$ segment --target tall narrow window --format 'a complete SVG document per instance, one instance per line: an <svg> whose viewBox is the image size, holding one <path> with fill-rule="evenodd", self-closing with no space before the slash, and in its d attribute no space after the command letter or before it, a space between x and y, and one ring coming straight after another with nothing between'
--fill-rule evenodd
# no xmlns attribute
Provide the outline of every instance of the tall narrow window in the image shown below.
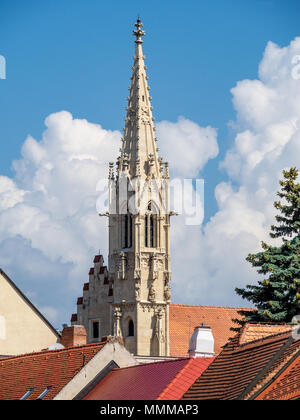
<svg viewBox="0 0 300 420"><path fill-rule="evenodd" d="M93 333L93 339L98 339L99 337L99 321L93 321L92 325Z"/></svg>
<svg viewBox="0 0 300 420"><path fill-rule="evenodd" d="M122 248L131 248L132 246L132 236L133 238L132 231L133 226L132 215L130 214L124 214L126 215L122 215Z"/></svg>
<svg viewBox="0 0 300 420"><path fill-rule="evenodd" d="M146 214L145 217L145 247L148 247L148 214Z"/></svg>
<svg viewBox="0 0 300 420"><path fill-rule="evenodd" d="M149 218L150 218L150 246L151 247L153 248L154 246L154 224L153 215L151 214Z"/></svg>
<svg viewBox="0 0 300 420"><path fill-rule="evenodd" d="M133 224L133 219L131 213L129 216L129 240L128 247L131 248L132 246L132 238L133 232L132 234Z"/></svg>
<svg viewBox="0 0 300 420"><path fill-rule="evenodd" d="M148 210L146 214L145 215L145 247L149 247L153 248L157 246L156 235L158 234L156 233L157 227L157 221L156 214L153 214L151 203L149 203L148 206Z"/></svg>
<svg viewBox="0 0 300 420"><path fill-rule="evenodd" d="M128 336L134 336L134 324L132 320L130 318L128 325Z"/></svg>
<svg viewBox="0 0 300 420"><path fill-rule="evenodd" d="M124 233L125 241L125 248L128 248L128 214L126 214L125 217L125 224L124 229L125 229Z"/></svg>

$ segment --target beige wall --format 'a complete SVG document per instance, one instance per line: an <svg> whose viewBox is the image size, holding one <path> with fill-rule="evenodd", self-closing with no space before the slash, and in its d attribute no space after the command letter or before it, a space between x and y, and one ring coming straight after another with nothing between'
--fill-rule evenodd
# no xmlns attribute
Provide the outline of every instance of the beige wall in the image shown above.
<svg viewBox="0 0 300 420"><path fill-rule="evenodd" d="M57 336L50 326L45 322L41 316L26 300L13 286L4 275L0 271L0 355L14 355L38 351L47 348L48 346L57 342Z"/></svg>

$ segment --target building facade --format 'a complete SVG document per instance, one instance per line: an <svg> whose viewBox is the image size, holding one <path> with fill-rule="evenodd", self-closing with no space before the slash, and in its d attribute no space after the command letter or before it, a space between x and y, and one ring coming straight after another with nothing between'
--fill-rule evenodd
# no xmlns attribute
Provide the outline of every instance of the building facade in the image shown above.
<svg viewBox="0 0 300 420"><path fill-rule="evenodd" d="M104 265L103 256L97 255L94 260L94 266L90 271L89 283L85 284L82 297L77 301L77 314L72 316L72 324L81 324L85 326L88 334L88 341L96 341L107 335L122 337L126 348L135 355L154 356L168 356L170 352L169 333L169 314L171 270L169 233L170 227L170 218L173 213L169 211L169 165L158 154L157 140L153 121L151 99L142 48L144 32L139 18L133 32L135 39L135 51L124 131L119 156L116 163L109 163L109 211L101 216L108 216L109 224L109 245L108 270Z"/></svg>
<svg viewBox="0 0 300 420"><path fill-rule="evenodd" d="M38 352L56 343L60 337L57 331L53 327L7 275L4 271L0 269L0 356L10 356L33 352Z"/></svg>

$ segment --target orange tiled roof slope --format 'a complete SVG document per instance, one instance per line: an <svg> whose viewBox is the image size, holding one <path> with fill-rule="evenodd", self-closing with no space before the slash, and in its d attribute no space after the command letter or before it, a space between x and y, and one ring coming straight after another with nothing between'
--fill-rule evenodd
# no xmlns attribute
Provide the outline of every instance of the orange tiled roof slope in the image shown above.
<svg viewBox="0 0 300 420"><path fill-rule="evenodd" d="M207 306L198 306L175 304L170 304L169 308L170 324L170 356L179 357L187 357L188 355L189 340L196 326L199 326L203 323L212 328L212 332L215 340L215 355L219 354L223 346L227 343L229 339L235 335L235 332L231 331L231 327L237 328L237 325L232 320L236 318L240 319L241 317L237 312L242 309L246 310L250 308L225 307Z"/></svg>
<svg viewBox="0 0 300 420"><path fill-rule="evenodd" d="M183 399L252 399L253 395L263 388L294 355L300 348L300 338L293 340L290 328L286 331L282 332L252 341L243 342L243 335L248 326L246 325L241 330L224 348L220 354L202 375L195 382L188 391L184 394ZM257 329L261 328L265 332L265 325L257 324Z"/></svg>
<svg viewBox="0 0 300 420"><path fill-rule="evenodd" d="M209 365L214 358L190 359L186 358L184 359L170 360L159 362L149 363L123 368L114 369L92 390L85 396L84 400L178 400L190 386L203 372Z"/></svg>
<svg viewBox="0 0 300 420"><path fill-rule="evenodd" d="M50 400L78 373L85 364L89 362L96 353L103 348L106 342L92 344L51 351L46 351L7 358L0 361L0 400L18 400L28 391L33 387L35 391L27 398L34 401L47 387L52 386L51 390L48 393L43 399Z"/></svg>
<svg viewBox="0 0 300 420"><path fill-rule="evenodd" d="M243 329L239 342L241 344L245 344L245 343L261 339L268 336L275 335L282 332L290 331L292 328L292 326L287 324L280 325L268 324L247 324Z"/></svg>
<svg viewBox="0 0 300 420"><path fill-rule="evenodd" d="M300 350L297 355L290 361L284 367L278 377L269 384L267 386L255 399L258 400L289 400L300 399Z"/></svg>

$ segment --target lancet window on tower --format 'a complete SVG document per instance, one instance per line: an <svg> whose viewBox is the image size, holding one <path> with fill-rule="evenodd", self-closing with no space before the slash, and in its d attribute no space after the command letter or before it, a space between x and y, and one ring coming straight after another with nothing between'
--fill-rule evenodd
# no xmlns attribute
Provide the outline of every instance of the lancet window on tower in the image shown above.
<svg viewBox="0 0 300 420"><path fill-rule="evenodd" d="M133 221L132 214L128 213L126 214L121 216L122 220L122 248L131 248L132 246L132 233Z"/></svg>
<svg viewBox="0 0 300 420"><path fill-rule="evenodd" d="M130 319L128 323L128 337L130 337L134 336L134 324L132 320Z"/></svg>
<svg viewBox="0 0 300 420"><path fill-rule="evenodd" d="M155 210L152 202L149 202L146 214L145 215L145 247L154 248L157 246L157 212L153 211Z"/></svg>

